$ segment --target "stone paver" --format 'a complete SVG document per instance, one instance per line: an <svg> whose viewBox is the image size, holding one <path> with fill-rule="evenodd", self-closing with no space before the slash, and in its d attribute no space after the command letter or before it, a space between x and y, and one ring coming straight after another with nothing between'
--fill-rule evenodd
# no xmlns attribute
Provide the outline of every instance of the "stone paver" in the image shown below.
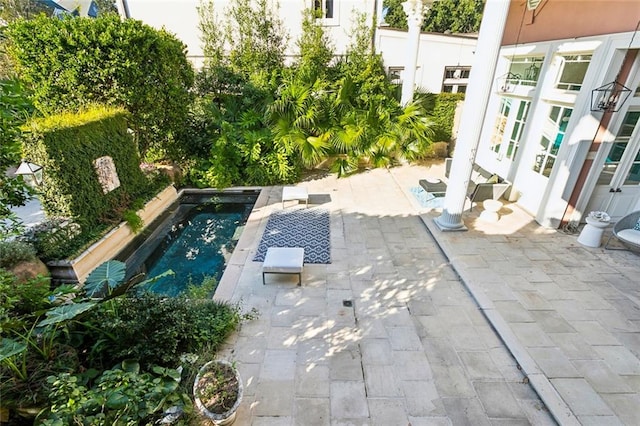
<svg viewBox="0 0 640 426"><path fill-rule="evenodd" d="M279 187L264 189L238 245L247 248L244 265L232 282L224 276L219 285L246 309L257 308L259 317L250 321L229 341L220 355L237 361L247 389L236 423L251 425L354 425L551 424L555 423L507 349L427 229L408 191L425 168L401 167L410 174L397 177L392 170L374 170L338 180L333 175L300 183L308 188L312 202L315 194L330 202L308 208L325 208L331 212L332 263L328 265L305 265L302 288L286 277L275 277L264 287L260 281L261 263L251 261L270 212L281 209ZM509 300L526 302L535 312L552 307L535 289L523 289ZM479 253L483 246L467 247L469 267L490 269L490 262ZM524 262L516 272L537 282L552 282L546 273L528 269ZM549 262L549 256L544 250L529 254L539 261Z"/></svg>

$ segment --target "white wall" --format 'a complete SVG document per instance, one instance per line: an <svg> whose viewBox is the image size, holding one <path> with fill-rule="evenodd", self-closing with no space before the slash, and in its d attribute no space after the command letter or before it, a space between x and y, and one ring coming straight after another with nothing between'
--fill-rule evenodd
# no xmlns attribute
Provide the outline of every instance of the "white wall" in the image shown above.
<svg viewBox="0 0 640 426"><path fill-rule="evenodd" d="M121 15L124 16L123 8L127 8L131 18L140 20L145 23L159 29L163 27L175 35L188 46L188 55L197 66L201 64L202 44L200 39L199 20L197 8L200 4L200 0L119 0L117 4ZM369 21L375 7L379 7L375 0L334 0L334 18L330 20L324 20L323 24L334 41L336 54L343 54L349 42L349 34L353 26L353 11L368 12ZM286 55L297 55L296 42L301 33L302 13L305 8L312 6L312 0L272 0L273 7L278 9L284 26L289 35L289 40ZM229 0L214 0L214 7L220 21L224 23Z"/></svg>
<svg viewBox="0 0 640 426"><path fill-rule="evenodd" d="M441 93L445 66L470 66L472 63L474 50L477 43L477 38L467 35L453 35L430 33L423 33L420 37L420 42L416 75L416 86L432 93ZM407 42L406 43L407 32L382 28L377 31L376 44L376 51L382 54L384 62L386 68L405 65Z"/></svg>

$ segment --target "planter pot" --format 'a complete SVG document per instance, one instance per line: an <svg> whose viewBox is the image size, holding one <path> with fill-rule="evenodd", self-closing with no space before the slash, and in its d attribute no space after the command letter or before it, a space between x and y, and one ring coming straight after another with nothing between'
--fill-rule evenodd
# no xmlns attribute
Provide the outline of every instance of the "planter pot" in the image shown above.
<svg viewBox="0 0 640 426"><path fill-rule="evenodd" d="M232 424L235 420L237 410L241 402L243 391L242 381L236 368L229 362L222 360L215 360L209 362L202 366L198 373L194 382L193 393L196 406L201 413L215 425L223 426ZM222 399L226 402L221 403Z"/></svg>

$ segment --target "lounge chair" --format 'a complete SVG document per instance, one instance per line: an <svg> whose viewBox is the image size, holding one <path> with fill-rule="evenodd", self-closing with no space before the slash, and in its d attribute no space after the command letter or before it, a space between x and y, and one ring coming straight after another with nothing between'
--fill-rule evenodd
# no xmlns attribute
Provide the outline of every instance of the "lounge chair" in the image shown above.
<svg viewBox="0 0 640 426"><path fill-rule="evenodd" d="M635 251L640 251L640 230L634 229L640 218L640 210L629 213L614 224L612 233L605 245L605 249L617 249L614 247L609 247L610 240L614 237L618 239L626 248Z"/></svg>

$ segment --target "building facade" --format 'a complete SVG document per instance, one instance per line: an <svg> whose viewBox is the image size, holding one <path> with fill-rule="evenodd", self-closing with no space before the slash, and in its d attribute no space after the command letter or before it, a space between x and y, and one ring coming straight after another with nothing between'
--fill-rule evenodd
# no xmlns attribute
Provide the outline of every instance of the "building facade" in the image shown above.
<svg viewBox="0 0 640 426"><path fill-rule="evenodd" d="M513 183L510 198L532 214L542 226L555 227L578 223L592 210L607 211L614 221L629 212L640 209L640 63L638 26L640 22L640 2L633 0L599 0L577 1L555 0L529 1L511 0L495 74L491 93L485 115L475 161L481 166L498 174ZM604 94L607 84L615 82L622 92Z"/></svg>
<svg viewBox="0 0 640 426"><path fill-rule="evenodd" d="M421 33L415 86L432 93L447 92L464 92L477 39L476 35L469 35ZM350 42L350 36L356 14L364 13L370 23L375 11L378 18L382 13L382 0L309 0L303 1L281 0L271 2L273 8L278 11L280 17L290 38L286 50L286 55L291 62L297 54L295 42L301 34L302 16L304 9L312 7L318 9L322 16L319 20L333 41L336 55L341 55L345 53ZM121 16L140 20L147 24L156 28L164 28L175 35L187 45L187 56L198 69L204 60L200 35L198 8L201 0L118 0L116 3ZM373 41L376 51L382 55L386 70L395 81L401 84L404 71L407 42L407 32L378 26ZM214 7L220 22L224 22L229 0L214 0Z"/></svg>

